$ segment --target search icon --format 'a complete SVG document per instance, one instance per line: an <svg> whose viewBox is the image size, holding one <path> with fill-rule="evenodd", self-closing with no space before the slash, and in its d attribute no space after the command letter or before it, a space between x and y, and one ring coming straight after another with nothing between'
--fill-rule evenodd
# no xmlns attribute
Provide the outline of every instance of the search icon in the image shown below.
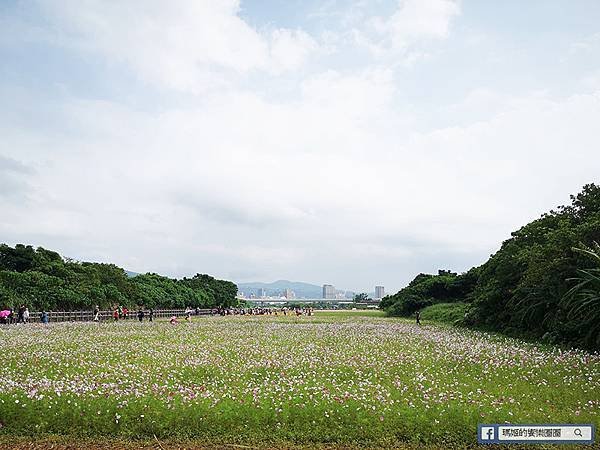
<svg viewBox="0 0 600 450"><path fill-rule="evenodd" d="M582 437L582 432L580 428L576 428L575 430L574 428L574 434L577 436Z"/></svg>

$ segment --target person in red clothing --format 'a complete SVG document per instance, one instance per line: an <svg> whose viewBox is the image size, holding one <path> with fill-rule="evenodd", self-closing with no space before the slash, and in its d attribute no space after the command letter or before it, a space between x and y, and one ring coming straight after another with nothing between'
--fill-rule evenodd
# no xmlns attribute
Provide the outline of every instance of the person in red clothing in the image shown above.
<svg viewBox="0 0 600 450"><path fill-rule="evenodd" d="M123 307L123 318L126 319L127 319L128 315L128 311L127 307Z"/></svg>
<svg viewBox="0 0 600 450"><path fill-rule="evenodd" d="M119 320L119 314L118 309L115 309L113 312L113 317L115 322Z"/></svg>

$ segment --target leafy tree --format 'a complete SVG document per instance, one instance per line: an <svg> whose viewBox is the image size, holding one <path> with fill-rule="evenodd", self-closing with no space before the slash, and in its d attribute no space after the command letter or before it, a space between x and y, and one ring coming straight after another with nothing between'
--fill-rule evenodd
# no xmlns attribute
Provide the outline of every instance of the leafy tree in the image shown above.
<svg viewBox="0 0 600 450"><path fill-rule="evenodd" d="M361 294L355 294L353 300L356 303L363 303L368 301L369 299L369 298L368 294L364 293L359 293Z"/></svg>
<svg viewBox="0 0 600 450"><path fill-rule="evenodd" d="M598 326L600 319L600 304L598 300L597 267L590 268L590 258L595 261L598 249L593 242L600 242L600 187L589 183L576 195L571 195L571 203L553 210L515 231L483 265L460 275L441 270L438 275L420 274L406 287L397 293L382 300L379 306L393 316L410 314L428 303L433 304L461 301L470 302L464 323L468 325L501 331L511 334L543 337L546 341L599 349Z"/></svg>
<svg viewBox="0 0 600 450"><path fill-rule="evenodd" d="M19 244L13 247L3 244L0 247L0 308L10 307L15 308L24 303L32 309L65 310L90 309L97 305L107 309L119 304L131 307L138 305L153 307L183 308L187 306L196 307L232 306L236 304L237 286L232 282L216 279L207 275L197 275L191 279L178 280L154 274L139 275L130 279L123 269L113 264L78 262L62 258L58 253L40 247L36 248Z"/></svg>
<svg viewBox="0 0 600 450"><path fill-rule="evenodd" d="M182 279L182 283L195 289L201 289L207 293L206 306L212 307L215 306L228 307L235 306L237 303L236 297L237 293L237 286L233 282L222 280L218 280L206 274L197 274L190 279L186 278Z"/></svg>
<svg viewBox="0 0 600 450"><path fill-rule="evenodd" d="M580 321L576 321L562 300L572 286L572 280L579 275L578 270L589 264L581 253L573 250L580 242L587 246L600 239L600 188L594 185L586 185L578 195L571 197L572 203L545 214L512 234L510 239L504 242L499 250L481 267L479 280L471 298L473 302L467 317L467 323L512 333L545 336L551 341L579 345L589 345L585 337L588 332Z"/></svg>
<svg viewBox="0 0 600 450"><path fill-rule="evenodd" d="M438 275L426 274L421 273L412 280L409 285L394 295L386 296L380 303L379 308L387 311L389 315L405 316L410 315L418 310L433 304L463 301L471 294L477 282L479 275L479 268L474 268L463 274L459 274L446 270L439 270Z"/></svg>
<svg viewBox="0 0 600 450"><path fill-rule="evenodd" d="M587 269L578 269L579 276L572 280L578 283L571 288L563 298L560 305L567 310L567 318L580 324L581 327L588 330L584 337L584 343L591 347L600 347L600 245L595 241L592 246L581 245L581 248L573 248L574 251L586 256L590 257L594 266Z"/></svg>
<svg viewBox="0 0 600 450"><path fill-rule="evenodd" d="M18 243L13 249L7 245L3 244L0 247L0 269L19 272L30 270L35 266L35 251L32 246L26 246Z"/></svg>

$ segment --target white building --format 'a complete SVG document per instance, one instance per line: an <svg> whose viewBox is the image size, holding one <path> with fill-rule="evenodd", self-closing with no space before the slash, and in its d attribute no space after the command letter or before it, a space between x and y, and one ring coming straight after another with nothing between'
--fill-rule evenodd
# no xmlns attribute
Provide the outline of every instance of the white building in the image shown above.
<svg viewBox="0 0 600 450"><path fill-rule="evenodd" d="M385 298L385 291L384 286L375 286L375 298L378 299L382 299L384 296Z"/></svg>
<svg viewBox="0 0 600 450"><path fill-rule="evenodd" d="M334 285L324 284L323 287L322 298L325 299L335 299L336 297L336 291Z"/></svg>

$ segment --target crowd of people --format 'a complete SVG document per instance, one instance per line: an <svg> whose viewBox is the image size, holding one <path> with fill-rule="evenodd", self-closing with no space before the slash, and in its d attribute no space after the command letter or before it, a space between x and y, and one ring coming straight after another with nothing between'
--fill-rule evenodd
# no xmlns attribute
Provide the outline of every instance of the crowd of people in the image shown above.
<svg viewBox="0 0 600 450"><path fill-rule="evenodd" d="M117 322L120 320L126 320L130 318L130 311L126 306L118 305L113 308L111 313L113 321ZM155 313L153 307L146 310L143 308L139 308L137 312L133 315L142 323L147 316L148 321L153 322ZM101 313L100 309L98 305L96 305L93 312L93 321L99 322L101 317Z"/></svg>
<svg viewBox="0 0 600 450"><path fill-rule="evenodd" d="M16 314L12 308L8 308L0 311L0 324L26 324L30 322L31 318L30 312L28 307L23 303L18 309ZM40 322L44 324L48 324L48 312L44 311L40 311Z"/></svg>
<svg viewBox="0 0 600 450"><path fill-rule="evenodd" d="M286 316L287 314L299 316L302 315L312 316L314 312L313 307L303 307L289 308L285 307L281 308L265 308L235 307L225 308L219 307L211 309L210 314L212 316L217 315L221 316L236 315L242 316L249 315L273 315L277 316L280 314ZM194 310L190 308L186 308L185 313L185 321L191 321L192 314L199 315L201 310L198 307ZM174 325L179 323L178 317L174 315L170 317L169 322Z"/></svg>
<svg viewBox="0 0 600 450"><path fill-rule="evenodd" d="M311 307L295 307L289 308L285 307L279 308L245 308L217 308L212 310L211 314L224 316L227 315L276 315L281 314L285 316L288 314L298 316L303 315L312 316L315 310Z"/></svg>
<svg viewBox="0 0 600 450"><path fill-rule="evenodd" d="M228 316L232 315L236 316L257 315L282 315L311 316L315 313L313 307L284 307L280 308L248 307L230 307L228 308L218 307L210 309L210 316ZM146 309L141 307L132 315L126 306L119 305L112 308L110 313L114 322L135 318L140 322L146 320L150 322L154 321L155 312L153 308ZM23 304L19 307L17 312L10 308L0 311L0 324L16 324L21 323L25 324L30 322L31 318L29 310L27 306ZM193 315L201 315L206 311L199 308L191 308L189 307L185 309L184 316L184 321L191 321ZM99 323L102 318L101 310L97 304L92 311L92 320ZM43 324L48 324L49 320L49 312L42 310L39 314L39 321ZM169 320L172 324L179 323L179 319L176 315L172 315Z"/></svg>
<svg viewBox="0 0 600 450"><path fill-rule="evenodd" d="M30 314L29 310L27 306L23 304L18 308L16 316L13 309L11 308L1 311L0 312L0 319L1 323L10 323L8 324L17 323L28 323L30 319Z"/></svg>

